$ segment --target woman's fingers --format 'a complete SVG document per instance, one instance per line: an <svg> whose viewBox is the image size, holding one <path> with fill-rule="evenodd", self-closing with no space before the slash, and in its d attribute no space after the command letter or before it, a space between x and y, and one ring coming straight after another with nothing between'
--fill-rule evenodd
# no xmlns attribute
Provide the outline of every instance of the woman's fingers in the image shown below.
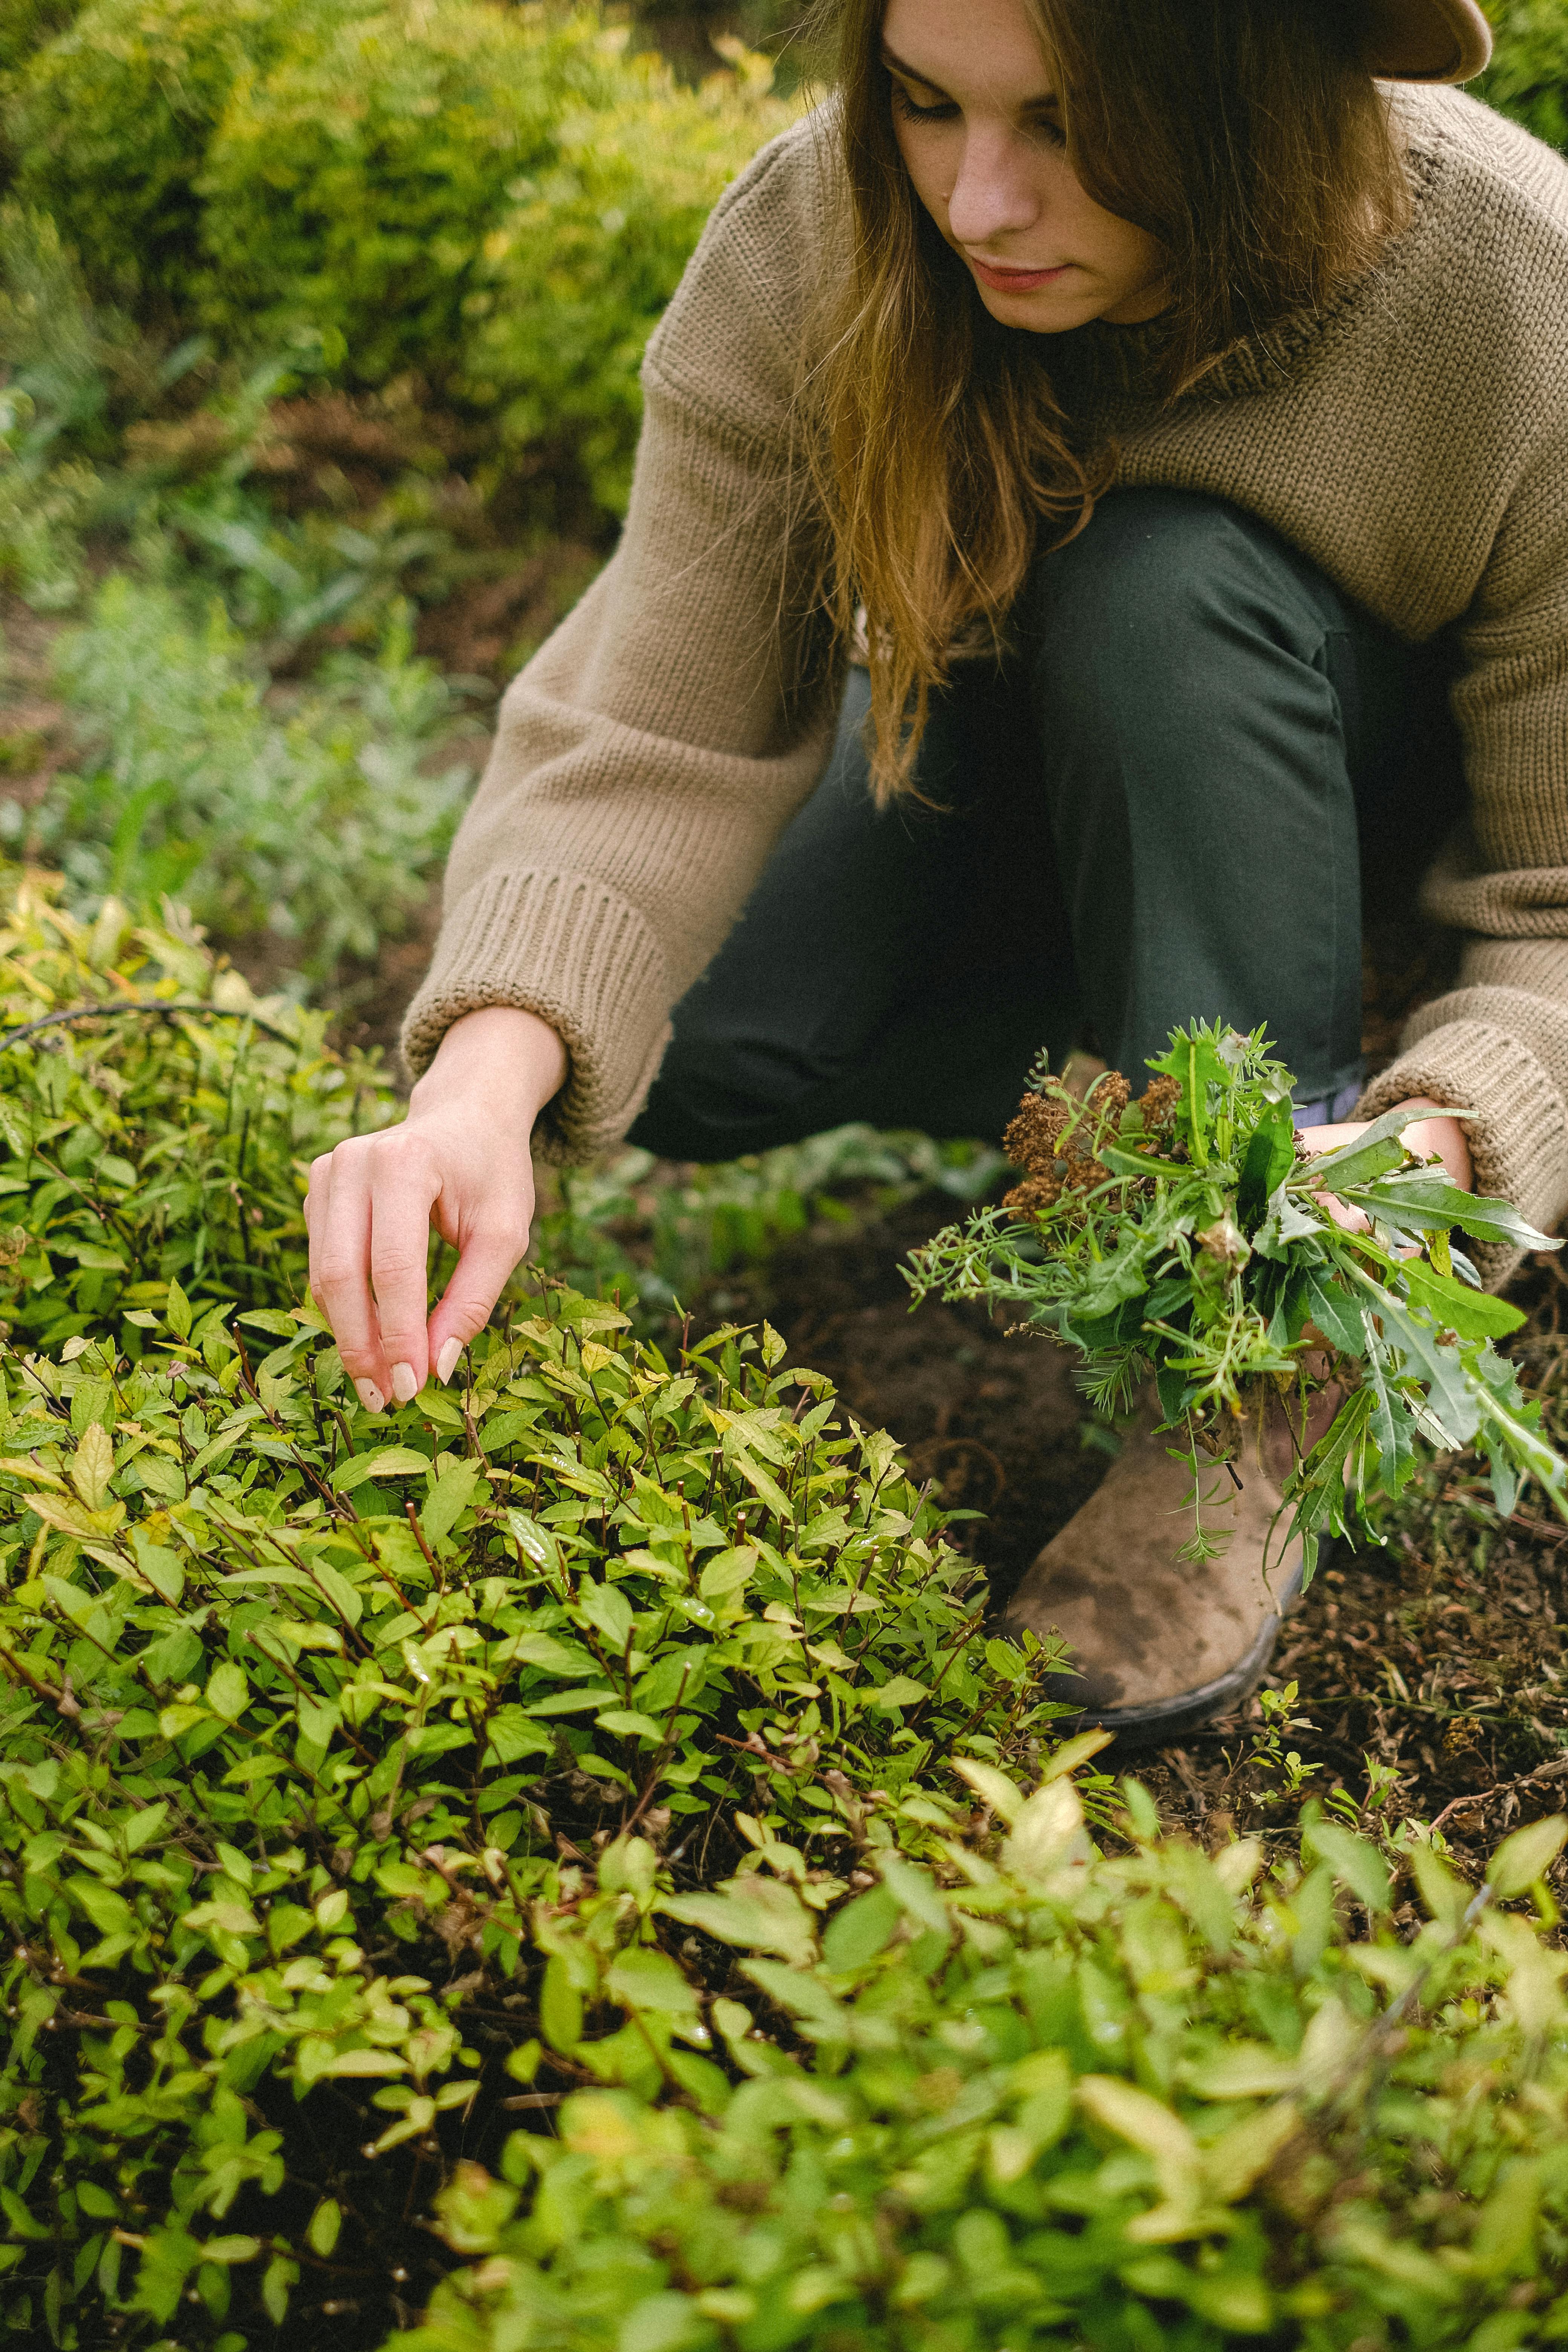
<svg viewBox="0 0 1568 2352"><path fill-rule="evenodd" d="M441 1382L451 1379L462 1349L484 1328L504 1286L527 1251L531 1219L525 1208L497 1202L463 1244L461 1254L446 1289L430 1319L428 1337L429 1360Z"/></svg>
<svg viewBox="0 0 1568 2352"><path fill-rule="evenodd" d="M426 1374L425 1317L426 1246L431 1206L441 1183L434 1155L420 1138L401 1128L380 1137L352 1139L313 1167L306 1215L310 1237L310 1289L333 1329L346 1371L367 1409L378 1412L392 1397L405 1402L416 1393Z"/></svg>
<svg viewBox="0 0 1568 2352"><path fill-rule="evenodd" d="M369 1283L370 1192L363 1168L342 1146L313 1164L306 1209L310 1243L310 1286L312 1297L331 1324L346 1370L368 1410L380 1411L387 1394L386 1375L381 1360L375 1307Z"/></svg>
<svg viewBox="0 0 1568 2352"><path fill-rule="evenodd" d="M433 1370L449 1379L461 1349L484 1327L501 1289L526 1251L533 1207L531 1139L539 1110L561 1087L566 1072L566 1051L556 1033L531 1013L492 1005L455 1022L411 1097L408 1117L400 1127L346 1141L312 1166L307 1205L312 1295L331 1324L346 1370L368 1408L412 1401ZM459 1251L458 1263L437 1311L426 1320L428 1238L432 1223Z"/></svg>

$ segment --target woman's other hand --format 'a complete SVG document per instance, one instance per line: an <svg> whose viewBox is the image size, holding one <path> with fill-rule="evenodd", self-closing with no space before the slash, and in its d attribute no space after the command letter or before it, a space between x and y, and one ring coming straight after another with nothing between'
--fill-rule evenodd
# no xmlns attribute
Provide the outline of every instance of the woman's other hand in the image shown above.
<svg viewBox="0 0 1568 2352"><path fill-rule="evenodd" d="M367 1410L413 1399L431 1373L449 1380L462 1348L484 1327L501 1289L526 1251L535 1203L531 1140L537 1115L564 1082L568 1061L561 1038L541 1017L515 1008L492 1005L465 1016L448 1028L426 1072L415 1086L404 1123L373 1135L351 1139L312 1163L305 1212L310 1238L310 1288L331 1326L346 1370ZM427 1239L431 1226L460 1253L447 1289L426 1322Z"/></svg>
<svg viewBox="0 0 1568 2352"><path fill-rule="evenodd" d="M1444 1113L1443 1107L1426 1097L1408 1099L1398 1108L1429 1110L1436 1116L1413 1123L1403 1130L1403 1141L1418 1160L1438 1156L1455 1184L1467 1191L1473 1191L1473 1170L1468 1139L1458 1121ZM1363 1132L1367 1122L1346 1122L1300 1129L1300 1142L1310 1154L1327 1153L1352 1141ZM1350 1231L1365 1230L1369 1221L1363 1211L1346 1205L1331 1192L1324 1195L1334 1219Z"/></svg>

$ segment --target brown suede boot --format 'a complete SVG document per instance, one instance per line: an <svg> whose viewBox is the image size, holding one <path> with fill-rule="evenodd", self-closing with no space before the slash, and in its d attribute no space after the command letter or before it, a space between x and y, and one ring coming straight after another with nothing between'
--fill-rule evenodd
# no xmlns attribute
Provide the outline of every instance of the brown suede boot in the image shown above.
<svg viewBox="0 0 1568 2352"><path fill-rule="evenodd" d="M1267 1669L1283 1616L1301 1591L1301 1546L1282 1546L1279 1490L1250 1448L1237 1466L1244 1484L1238 1493L1226 1471L1205 1464L1205 1531L1227 1539L1218 1558L1189 1562L1175 1556L1194 1533L1191 1463L1169 1457L1173 1433L1155 1434L1149 1416L1129 1436L1100 1488L1039 1554L1010 1602L1002 1630L1059 1633L1074 1655L1077 1672L1047 1677L1048 1696L1081 1709L1079 1724L1111 1729L1128 1747L1162 1745L1245 1702Z"/></svg>

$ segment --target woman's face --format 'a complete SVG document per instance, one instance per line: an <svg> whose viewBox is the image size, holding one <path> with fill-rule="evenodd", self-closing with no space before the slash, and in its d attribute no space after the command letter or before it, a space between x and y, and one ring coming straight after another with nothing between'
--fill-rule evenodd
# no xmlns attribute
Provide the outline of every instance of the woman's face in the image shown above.
<svg viewBox="0 0 1568 2352"><path fill-rule="evenodd" d="M1164 307L1161 247L1150 235L1100 207L1085 194L1066 155L1060 100L1022 0L889 0L883 21L883 59L891 78L894 134L917 194L950 246L967 262L987 310L1006 326L1041 333L1062 332L1097 318L1125 326L1152 319Z"/></svg>

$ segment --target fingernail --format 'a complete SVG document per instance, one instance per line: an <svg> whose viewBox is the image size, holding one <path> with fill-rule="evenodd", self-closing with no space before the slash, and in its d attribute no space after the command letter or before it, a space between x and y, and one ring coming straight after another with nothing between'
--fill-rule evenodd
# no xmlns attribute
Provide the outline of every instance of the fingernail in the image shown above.
<svg viewBox="0 0 1568 2352"><path fill-rule="evenodd" d="M393 1391L399 1403L408 1403L417 1394L419 1384L412 1366L405 1362L398 1362L393 1366L392 1377Z"/></svg>
<svg viewBox="0 0 1568 2352"><path fill-rule="evenodd" d="M451 1337L441 1346L437 1361L437 1380L443 1384L449 1382L462 1350L462 1343L457 1337Z"/></svg>
<svg viewBox="0 0 1568 2352"><path fill-rule="evenodd" d="M385 1401L382 1393L373 1381L366 1380L355 1380L353 1384L362 1404L368 1412L378 1414L383 1412Z"/></svg>

